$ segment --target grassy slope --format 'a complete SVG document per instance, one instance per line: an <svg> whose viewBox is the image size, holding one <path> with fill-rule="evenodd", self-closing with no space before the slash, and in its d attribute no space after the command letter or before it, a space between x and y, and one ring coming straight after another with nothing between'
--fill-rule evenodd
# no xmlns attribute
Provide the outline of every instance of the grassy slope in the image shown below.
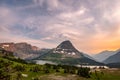
<svg viewBox="0 0 120 80"><path fill-rule="evenodd" d="M27 64L24 64L12 61L13 63L13 65L11 66L19 65L17 64L26 66L26 70L22 72L22 74L26 74L29 76L27 77L22 77L23 80L31 80L32 78L36 78L37 77L41 80L58 80L62 79L63 80L68 80L66 79L70 80L68 79L75 80L99 80L98 78L100 78L100 80L115 80L120 80L120 70L115 71L103 70L104 74L101 74L101 72L97 72L97 75L100 77L97 78L95 74L94 72L91 76L92 77L88 79L86 78L80 77L76 75L71 74L63 73L63 71L61 68L61 72L56 73L55 71L51 71L51 73L47 73L47 74L42 71L36 72L31 72L28 70L34 66L35 66L37 65L33 65L29 64L31 65ZM9 60L2 58L0 58L1 59L6 61L10 61ZM16 75L14 74L18 73L16 72L11 75L15 75L13 76L13 79ZM39 66L42 67L44 66Z"/></svg>
<svg viewBox="0 0 120 80"><path fill-rule="evenodd" d="M120 70L114 70L116 71L112 70L102 70L103 73L99 72L95 73L97 74L93 73L91 74L91 78L87 79L88 78L79 77L78 75L65 73L64 74L63 69L60 68L60 70L59 68L60 72L57 72L53 69L50 70L50 73L46 73L43 71L42 71L45 66L44 65L28 64L24 64L18 61L15 61L8 58L9 59L2 57L0 54L0 62L1 60L6 63L10 63L9 67L8 65L10 71L9 72L5 72L11 75L11 80L16 80L14 79L18 76L16 74L20 72L13 69L16 65L21 65L25 67L25 70L23 71L19 71L23 74L27 74L29 76L27 77L22 77L22 80L32 80L30 79L38 77L40 80L61 80L59 79L64 80L120 80ZM37 72L33 72L29 70L31 69L35 66L39 66L39 67L41 70ZM2 69L0 66L0 70L2 70L4 68L4 64ZM0 63L1 66L3 64L1 63ZM14 57L10 57L13 58L14 60Z"/></svg>
<svg viewBox="0 0 120 80"><path fill-rule="evenodd" d="M70 64L74 65L84 63L89 63L95 65L104 65L101 63L99 63L95 61L85 57L79 58L67 57L66 58L64 54L52 53L52 51L49 51L49 52L39 57L38 59L50 61L55 62L59 64L63 64L70 65L68 64L72 65Z"/></svg>
<svg viewBox="0 0 120 80"><path fill-rule="evenodd" d="M38 77L40 80L120 80L120 73L119 74L116 74L116 72L115 73L111 73L112 72L108 73L107 71L104 75L101 75L101 73L99 73L99 72L97 73L99 75L99 79L95 76L95 74L93 74L91 75L91 78L83 78L83 77L80 77L76 75L73 75L73 74L51 73L51 74L31 73L31 74L30 73L28 78L24 78L25 80L30 80L32 77ZM118 72L118 71L117 71Z"/></svg>

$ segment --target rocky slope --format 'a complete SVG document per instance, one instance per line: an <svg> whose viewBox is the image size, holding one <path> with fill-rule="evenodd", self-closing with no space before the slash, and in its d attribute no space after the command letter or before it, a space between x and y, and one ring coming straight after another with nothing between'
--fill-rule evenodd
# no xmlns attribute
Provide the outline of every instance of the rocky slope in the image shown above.
<svg viewBox="0 0 120 80"><path fill-rule="evenodd" d="M38 60L47 60L55 62L59 64L59 63L62 64L60 63L65 64L72 64L70 65L75 64L83 64L98 65L103 65L101 63L97 62L96 61L84 56L84 54L83 53L78 51L72 44L69 40L65 41L64 41L59 45L55 48L46 53L42 55L38 58L35 59Z"/></svg>
<svg viewBox="0 0 120 80"><path fill-rule="evenodd" d="M33 46L27 43L0 43L0 47L6 50L6 51L10 51L14 53L15 56L23 59L31 58L35 57L39 55L39 48L35 46Z"/></svg>

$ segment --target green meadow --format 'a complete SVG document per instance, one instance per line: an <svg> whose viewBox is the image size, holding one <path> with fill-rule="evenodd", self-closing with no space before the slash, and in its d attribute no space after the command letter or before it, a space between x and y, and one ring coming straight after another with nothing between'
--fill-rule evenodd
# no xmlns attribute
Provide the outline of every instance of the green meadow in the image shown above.
<svg viewBox="0 0 120 80"><path fill-rule="evenodd" d="M25 61L8 54L7 55L2 53L1 51L0 54L0 80L120 80L120 69L102 69L96 70L92 72L89 71L92 71L88 68L79 68L74 66L62 65L56 65L48 64L40 65L32 63L26 63Z"/></svg>

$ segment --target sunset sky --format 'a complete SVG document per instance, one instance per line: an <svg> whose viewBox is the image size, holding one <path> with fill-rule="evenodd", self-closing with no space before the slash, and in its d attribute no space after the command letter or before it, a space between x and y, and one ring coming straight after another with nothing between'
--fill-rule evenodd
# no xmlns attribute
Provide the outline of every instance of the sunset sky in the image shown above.
<svg viewBox="0 0 120 80"><path fill-rule="evenodd" d="M60 43L65 40L70 40L76 48L80 51L87 53L92 53L94 54L100 52L104 50L115 50L119 48L120 48L120 0L0 0L0 42L26 42L39 47L42 48L53 48L57 46Z"/></svg>

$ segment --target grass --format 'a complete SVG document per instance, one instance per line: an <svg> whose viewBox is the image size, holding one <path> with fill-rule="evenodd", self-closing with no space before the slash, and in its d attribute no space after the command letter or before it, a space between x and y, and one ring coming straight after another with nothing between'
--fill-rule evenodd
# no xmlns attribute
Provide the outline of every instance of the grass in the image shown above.
<svg viewBox="0 0 120 80"><path fill-rule="evenodd" d="M37 72L39 73L33 72L27 72L23 74L28 74L28 76L26 79L24 76L23 80L32 80L30 79L38 77L39 79L40 80L120 80L120 70L115 71L103 70L101 71L104 73L98 72L97 71L97 75L96 77L96 73L92 73L91 76L91 78L84 78L74 74L69 74L61 72L56 72L58 73L55 72L46 74L42 72Z"/></svg>
<svg viewBox="0 0 120 80"><path fill-rule="evenodd" d="M60 68L59 67L59 72L56 72L56 70L52 68L51 69L48 65L47 67L49 67L49 71L50 71L49 73L45 73L44 68L46 67L45 65L29 64L20 63L18 60L14 61L16 60L11 60L11 59L2 57L2 55L0 55L0 61L3 63L0 63L0 71L3 71L4 72L5 70L7 75L8 73L13 76L10 77L13 77L9 80L15 80L17 76L16 74L19 73L19 71L16 71L14 68L16 65L21 65L25 67L25 70L24 71L20 71L21 72L20 73L28 75L27 77L23 77L22 75L22 80L33 80L34 78L38 78L40 80L120 80L120 69L114 70L116 69L108 69L110 70L104 69L99 70L101 71L92 72L90 76L92 77L90 78L86 78L76 75L77 74L64 73L64 69ZM30 69L35 68L33 67L37 66L41 69L38 72L30 71ZM10 70L7 73L6 69ZM8 66L6 68L5 65ZM10 65L7 65L5 64L9 64ZM10 64L8 63L12 63ZM0 74L1 76L1 72Z"/></svg>
<svg viewBox="0 0 120 80"><path fill-rule="evenodd" d="M13 62L13 65L10 65L14 67L14 66L19 65L24 65L26 69L26 70L22 72L22 74L26 74L29 76L27 77L23 77L23 80L30 80L37 77L40 79L38 80L61 80L59 79L64 80L120 80L120 70L119 69L117 70L101 70L101 72L96 72L95 74L95 72L91 74L91 78L87 78L79 77L78 75L65 73L64 74L63 69L60 69L60 72L55 72L54 70L50 70L50 73L47 73L47 74L43 71L35 72L31 72L29 71L31 67L36 66L36 65L23 64L16 62L12 61L10 62ZM6 62L10 60L8 60L3 58L0 58L1 59L6 61ZM17 73L13 73L13 75L17 76L15 74ZM14 76L13 77L14 79Z"/></svg>

